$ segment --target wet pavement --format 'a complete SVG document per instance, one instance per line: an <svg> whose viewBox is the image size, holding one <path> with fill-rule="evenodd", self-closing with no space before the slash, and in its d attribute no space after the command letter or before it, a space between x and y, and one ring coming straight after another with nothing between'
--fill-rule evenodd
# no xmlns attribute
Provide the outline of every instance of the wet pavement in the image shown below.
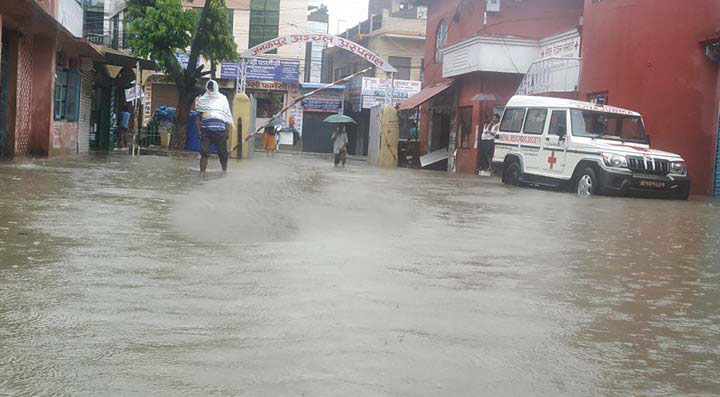
<svg viewBox="0 0 720 397"><path fill-rule="evenodd" d="M0 395L620 395L720 395L720 203L702 200L686 202L611 198L578 199L573 194L504 187L495 178L447 177L444 173L403 170L383 171L356 162L343 171L320 159L289 156L233 163L226 177L214 172L207 181L197 176L197 163L189 159L113 156L0 164Z"/></svg>

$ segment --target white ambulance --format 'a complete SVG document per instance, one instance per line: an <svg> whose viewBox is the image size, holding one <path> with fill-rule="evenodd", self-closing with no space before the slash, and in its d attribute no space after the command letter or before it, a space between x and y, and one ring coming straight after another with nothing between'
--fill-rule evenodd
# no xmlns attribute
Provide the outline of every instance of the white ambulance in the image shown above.
<svg viewBox="0 0 720 397"><path fill-rule="evenodd" d="M650 138L646 133L641 115L635 112L615 107L558 98L527 96L514 96L506 105L495 142L493 166L502 173L502 182L512 185L537 185L571 189L581 196L639 193L687 200L690 190L690 178L686 170L683 158L676 154L650 149Z"/></svg>

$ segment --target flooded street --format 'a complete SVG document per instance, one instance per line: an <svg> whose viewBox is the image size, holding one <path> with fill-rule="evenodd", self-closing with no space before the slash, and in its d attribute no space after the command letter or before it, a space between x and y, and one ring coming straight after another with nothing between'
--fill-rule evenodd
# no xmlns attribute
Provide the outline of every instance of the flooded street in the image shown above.
<svg viewBox="0 0 720 397"><path fill-rule="evenodd" d="M196 159L116 156L0 164L0 395L568 395L720 395L720 202L693 200L688 202L610 198L579 199L572 194L504 187L496 178L448 177L445 173L402 170L385 171L354 162L348 169L334 169L328 160L289 156L232 163L228 175L220 176L216 159L209 180L200 179Z"/></svg>

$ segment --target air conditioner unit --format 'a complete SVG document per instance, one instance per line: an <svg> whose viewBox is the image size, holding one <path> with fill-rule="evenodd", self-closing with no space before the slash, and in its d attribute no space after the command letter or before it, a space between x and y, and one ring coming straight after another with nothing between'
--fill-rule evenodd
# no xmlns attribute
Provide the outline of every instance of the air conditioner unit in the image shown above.
<svg viewBox="0 0 720 397"><path fill-rule="evenodd" d="M489 12L500 12L500 1L502 0L487 0L486 3L486 11Z"/></svg>

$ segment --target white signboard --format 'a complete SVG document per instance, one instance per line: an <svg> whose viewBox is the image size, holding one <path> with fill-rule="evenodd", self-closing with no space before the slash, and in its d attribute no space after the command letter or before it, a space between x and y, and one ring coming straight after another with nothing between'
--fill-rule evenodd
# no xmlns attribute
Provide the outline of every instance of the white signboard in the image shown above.
<svg viewBox="0 0 720 397"><path fill-rule="evenodd" d="M552 57L571 58L578 58L580 54L581 37L578 31L569 32L554 36L541 40L540 59L544 59Z"/></svg>
<svg viewBox="0 0 720 397"><path fill-rule="evenodd" d="M361 95L366 96L385 97L391 80L383 79L363 77L362 82ZM415 95L421 91L422 85L421 81L399 80L394 80L394 98L402 100L407 99Z"/></svg>

